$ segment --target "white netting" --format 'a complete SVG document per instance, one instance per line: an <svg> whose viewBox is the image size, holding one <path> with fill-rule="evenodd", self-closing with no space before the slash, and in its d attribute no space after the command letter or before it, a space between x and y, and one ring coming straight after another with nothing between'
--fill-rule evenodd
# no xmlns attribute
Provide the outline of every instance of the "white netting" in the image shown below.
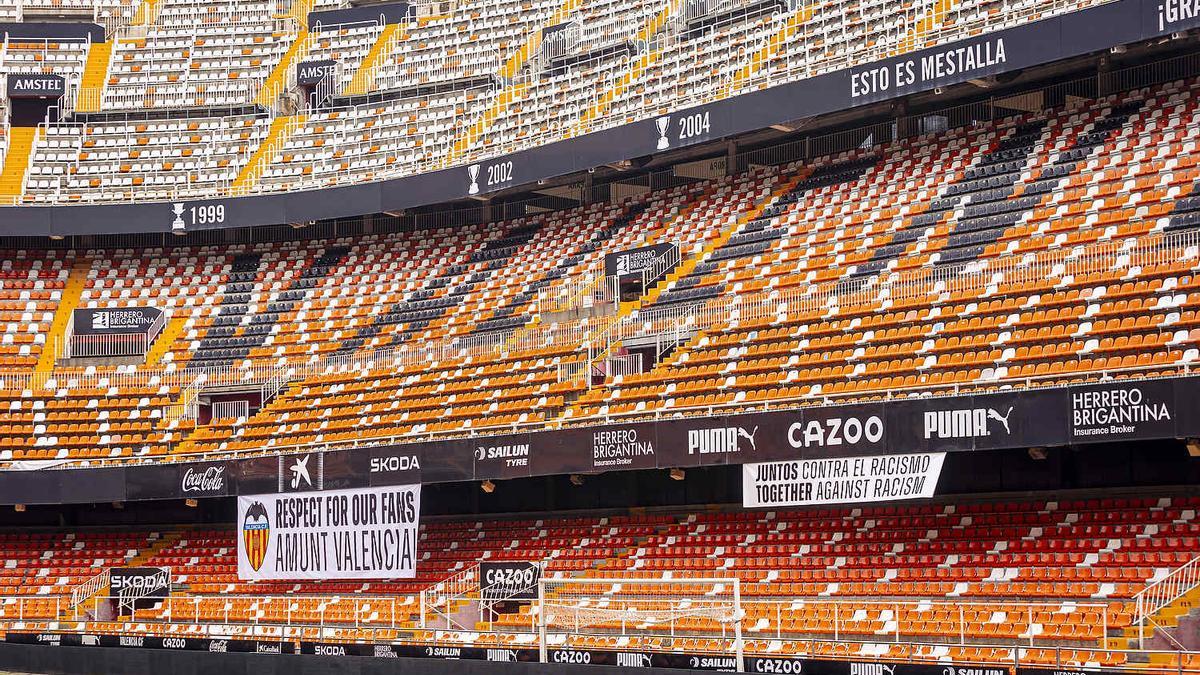
<svg viewBox="0 0 1200 675"><path fill-rule="evenodd" d="M585 629L596 631L652 631L668 628L677 631L725 634L739 616L736 580L732 579L545 579L543 583L545 625L550 630L579 631Z"/></svg>

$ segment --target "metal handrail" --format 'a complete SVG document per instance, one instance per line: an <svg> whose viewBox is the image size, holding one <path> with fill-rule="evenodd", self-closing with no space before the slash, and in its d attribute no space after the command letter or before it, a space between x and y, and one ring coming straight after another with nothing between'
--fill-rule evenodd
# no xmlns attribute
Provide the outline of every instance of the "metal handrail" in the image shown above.
<svg viewBox="0 0 1200 675"><path fill-rule="evenodd" d="M101 572L71 590L70 605L73 608L93 597L103 588L110 584L111 572L111 568L106 568Z"/></svg>
<svg viewBox="0 0 1200 675"><path fill-rule="evenodd" d="M138 609L129 596L92 596L86 599L99 605L110 602L121 603L130 610L129 623L201 624L216 611L222 625L351 627L369 626L394 629L463 630L450 625L447 607L457 599L479 600L478 563L413 595L247 595L243 594L175 595L155 600L156 607ZM965 600L860 597L836 598L799 597L785 600L747 598L744 588L740 594L738 614L746 639L803 639L804 632L783 630L784 611L814 610L821 614L830 613L836 641L865 634L858 622L896 622L888 633L870 632L875 642L929 644L905 635L899 624L900 611L921 612L943 609L957 615L957 646L976 645L967 626L969 613L1001 615L1004 623L1024 625L1023 646L1039 648L1052 647L1033 630L1039 613L1063 614L1065 608L1084 616L1094 612L1105 644L1109 627L1117 628L1109 612L1124 603L1118 599L1111 602ZM679 576L671 579L608 577L543 578L547 584L568 580L580 584L660 585L681 582L732 582L733 577L721 578ZM0 597L0 606L47 600L40 596ZM326 616L326 610L352 606L354 620ZM617 610L625 603L644 602L644 598L632 596L627 600L612 596L608 608ZM317 624L296 623L294 614L319 612ZM548 592L542 600L559 609L570 607ZM626 629L619 634L632 637L653 633L653 629ZM281 621L258 616L266 608L283 613ZM429 614L447 617L448 624L443 627L429 624ZM361 616L366 612L378 612L380 607L389 610L385 618L372 619ZM689 630L665 622L673 635ZM496 632L507 635L520 631L511 629ZM770 624L766 627L760 626L764 617ZM547 625L549 632L557 632L552 624ZM419 613L415 623L408 617ZM18 607L21 617L30 618Z"/></svg>
<svg viewBox="0 0 1200 675"><path fill-rule="evenodd" d="M1200 555L1172 572L1167 576L1149 585L1134 596L1136 609L1133 624L1138 627L1139 648L1144 647L1147 625L1153 623L1153 618L1159 611L1175 602L1185 595L1200 587Z"/></svg>

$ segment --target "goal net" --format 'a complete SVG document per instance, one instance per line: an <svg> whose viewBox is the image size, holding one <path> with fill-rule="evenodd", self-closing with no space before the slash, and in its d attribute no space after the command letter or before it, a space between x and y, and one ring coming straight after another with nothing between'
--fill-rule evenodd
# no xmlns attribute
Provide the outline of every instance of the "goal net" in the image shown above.
<svg viewBox="0 0 1200 675"><path fill-rule="evenodd" d="M737 578L664 578L660 576L652 578L543 578L540 583L541 607L543 626L548 632L629 634L633 633L702 635L734 637L740 616L740 588Z"/></svg>

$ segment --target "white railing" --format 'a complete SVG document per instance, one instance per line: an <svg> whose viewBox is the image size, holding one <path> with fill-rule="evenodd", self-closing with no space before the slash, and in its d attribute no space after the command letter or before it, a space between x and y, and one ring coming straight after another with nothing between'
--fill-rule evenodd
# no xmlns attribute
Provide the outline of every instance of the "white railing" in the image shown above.
<svg viewBox="0 0 1200 675"><path fill-rule="evenodd" d="M70 597L70 606L73 608L95 596L101 589L106 588L110 585L110 569L104 570L78 586L72 589Z"/></svg>
<svg viewBox="0 0 1200 675"><path fill-rule="evenodd" d="M417 611L417 599L413 596L322 596L288 595L284 596L220 594L216 595L175 595L155 600L152 607L127 606L129 623L154 622L175 625L199 625L218 622L225 625L327 626L394 628L412 627L411 615ZM106 603L121 603L129 597L107 596L95 596L91 599L97 609ZM354 615L352 619L343 618L345 609L350 609Z"/></svg>
<svg viewBox="0 0 1200 675"><path fill-rule="evenodd" d="M164 422L169 423L182 419L195 420L199 415L199 396L201 388L200 384L194 382L184 388L180 393L177 403L165 407L162 415Z"/></svg>
<svg viewBox="0 0 1200 675"><path fill-rule="evenodd" d="M249 402L244 400L236 400L232 401L217 401L212 403L212 419L234 420L240 418L245 418L249 416Z"/></svg>
<svg viewBox="0 0 1200 675"><path fill-rule="evenodd" d="M579 46L581 41L582 27L578 19L562 23L554 32L546 35L544 28L539 51L544 63L562 57L571 53Z"/></svg>
<svg viewBox="0 0 1200 675"><path fill-rule="evenodd" d="M538 290L534 305L536 312L541 315L597 308L615 309L619 303L617 277L604 275L594 272L585 272Z"/></svg>
<svg viewBox="0 0 1200 675"><path fill-rule="evenodd" d="M153 586L135 586L127 591L119 593L116 599L117 606L122 609L126 609L132 612L136 609L138 600L143 599L158 591L164 586L167 590L168 598L172 587L172 576L170 567L159 568L160 572L156 573L156 577L160 574L165 576L165 582L162 586L157 588ZM97 613L92 616L98 616Z"/></svg>
<svg viewBox="0 0 1200 675"><path fill-rule="evenodd" d="M529 601L530 612L493 615L493 631L499 635L526 635L539 632L538 619L545 615L547 636L603 634L633 638L652 636L733 638L737 632L746 640L806 641L819 638L841 643L982 646L1000 638L1025 648L1053 649L1064 641L1054 630L1055 625L1069 625L1090 631L1071 639L1086 643L1069 649L1109 650L1117 603L1060 601L1048 602L926 599L824 598L759 599L718 587L691 598L666 594L654 597L661 603L679 605L679 612L664 610L650 622L623 619L637 614L631 609L647 605L647 595L629 592L638 586L721 583L700 577L681 576L670 579L634 578L543 577L540 599ZM171 595L140 607L127 596L92 595L71 606L93 603L95 618L104 606L124 607L128 624L179 626L192 631L203 625L301 627L413 630L475 631L475 625L462 626L453 616L459 611L478 618L480 595L477 564L415 595ZM7 620L57 619L63 597L18 596L0 599L0 627ZM601 593L604 603L584 602L588 597L570 593L571 586L601 587L610 582L616 590ZM936 636L917 628L932 621L943 626ZM713 624L697 626L695 617L713 617ZM1006 633L998 638L997 627Z"/></svg>
<svg viewBox="0 0 1200 675"><path fill-rule="evenodd" d="M381 91L397 90L475 78L481 78L495 75L500 71L502 63L499 50L494 48L484 50L480 53L471 53L475 49L468 42L458 45L456 54L447 54L445 45L405 53L404 63L389 65L375 78L375 88Z"/></svg>
<svg viewBox="0 0 1200 675"><path fill-rule="evenodd" d="M68 322L64 343L65 349L63 357L70 358L145 356L154 340L164 328L166 317L164 312L154 320L145 333L107 334L83 335L75 334L73 322Z"/></svg>
<svg viewBox="0 0 1200 675"><path fill-rule="evenodd" d="M641 272L641 286L643 294L648 291L653 284L681 262L681 246L675 242L672 247L656 258Z"/></svg>
<svg viewBox="0 0 1200 675"><path fill-rule="evenodd" d="M613 355L608 356L604 363L604 376L609 377L621 377L644 372L643 363L643 354L634 352L636 353Z"/></svg>
<svg viewBox="0 0 1200 675"><path fill-rule="evenodd" d="M424 628L429 627L429 614L433 613L435 621L444 621L446 628L471 629L475 627L461 625L453 615L460 605L480 602L480 588L479 565L477 563L421 591L419 595L419 627Z"/></svg>
<svg viewBox="0 0 1200 675"><path fill-rule="evenodd" d="M558 383L571 382L586 379L590 370L590 363L585 360L561 362L556 366L557 376Z"/></svg>
<svg viewBox="0 0 1200 675"><path fill-rule="evenodd" d="M846 308L882 303L884 309L898 301L925 298L932 302L959 292L999 290L999 285L1042 281L1048 277L1067 278L1107 269L1136 269L1200 258L1200 230L1075 246L927 268L923 267L893 272L880 280L873 274L848 280L743 294L723 295L716 299L637 311L623 319L613 340L655 336L680 323L693 330L813 312L836 313Z"/></svg>
<svg viewBox="0 0 1200 675"><path fill-rule="evenodd" d="M1148 626L1152 636L1157 625L1153 618L1158 612L1200 587L1200 557L1196 557L1167 576L1148 586L1135 595L1135 613L1132 624L1138 627L1139 648L1143 648Z"/></svg>

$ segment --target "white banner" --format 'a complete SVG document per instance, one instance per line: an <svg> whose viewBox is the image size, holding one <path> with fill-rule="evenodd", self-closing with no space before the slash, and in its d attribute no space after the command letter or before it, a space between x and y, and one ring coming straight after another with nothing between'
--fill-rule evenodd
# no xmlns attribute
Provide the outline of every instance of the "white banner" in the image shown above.
<svg viewBox="0 0 1200 675"><path fill-rule="evenodd" d="M398 486L288 494L238 496L238 575L241 580L358 579L399 579L415 577L421 485Z"/></svg>
<svg viewBox="0 0 1200 675"><path fill-rule="evenodd" d="M846 503L864 503L933 497L945 456L945 452L898 455L819 459L747 464L743 465L743 506L749 508Z"/></svg>

